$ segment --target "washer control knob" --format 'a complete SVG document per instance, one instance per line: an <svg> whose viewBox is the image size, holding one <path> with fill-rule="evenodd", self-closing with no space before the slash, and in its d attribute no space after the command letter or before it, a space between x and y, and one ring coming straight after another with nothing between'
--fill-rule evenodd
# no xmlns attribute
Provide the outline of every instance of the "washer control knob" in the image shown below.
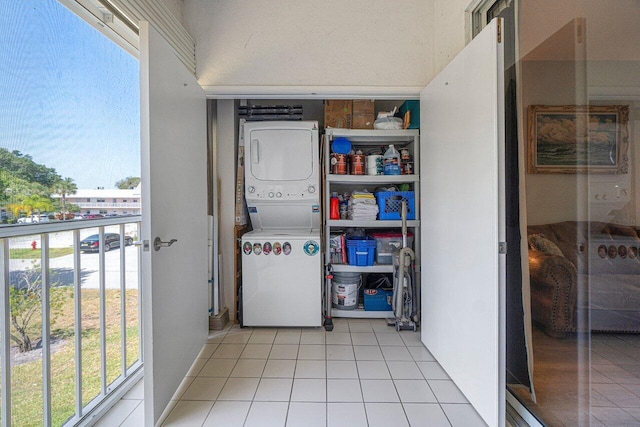
<svg viewBox="0 0 640 427"><path fill-rule="evenodd" d="M308 188L308 192L311 193L315 193L315 186L311 185Z"/></svg>
<svg viewBox="0 0 640 427"><path fill-rule="evenodd" d="M282 197L282 193L281 192L277 192L276 195L277 198L281 198Z"/></svg>
<svg viewBox="0 0 640 427"><path fill-rule="evenodd" d="M255 191L255 187L251 186L248 187L248 192L250 193L254 193Z"/></svg>
<svg viewBox="0 0 640 427"><path fill-rule="evenodd" d="M269 192L269 197L272 198L274 197L274 193L273 192Z"/></svg>

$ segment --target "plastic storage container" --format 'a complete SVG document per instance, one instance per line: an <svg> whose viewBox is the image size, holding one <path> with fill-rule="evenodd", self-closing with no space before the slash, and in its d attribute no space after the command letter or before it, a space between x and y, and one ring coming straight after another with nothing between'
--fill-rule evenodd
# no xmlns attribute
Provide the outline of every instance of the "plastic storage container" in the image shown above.
<svg viewBox="0 0 640 427"><path fill-rule="evenodd" d="M400 154L395 149L393 144L390 144L388 150L383 154L384 175L401 175L401 163Z"/></svg>
<svg viewBox="0 0 640 427"><path fill-rule="evenodd" d="M404 192L376 192L375 195L379 210L378 219L383 220L401 220L401 203L404 199L407 203L407 220L416 220L415 203L414 191L406 191Z"/></svg>
<svg viewBox="0 0 640 427"><path fill-rule="evenodd" d="M341 310L354 310L358 305L358 299L359 289L361 285L362 277L360 273L344 272L333 272L332 289L332 307Z"/></svg>
<svg viewBox="0 0 640 427"><path fill-rule="evenodd" d="M352 237L346 239L348 260L350 265L359 266L372 266L374 263L374 259L376 244L376 240L368 236L363 237Z"/></svg>
<svg viewBox="0 0 640 427"><path fill-rule="evenodd" d="M402 247L402 234L398 232L378 232L371 234L371 237L375 238L376 242L376 263L381 264L392 264L394 252ZM407 234L407 246L412 248L414 238L413 233L409 232Z"/></svg>
<svg viewBox="0 0 640 427"><path fill-rule="evenodd" d="M400 106L399 111L403 116L408 110L410 113L410 123L408 129L420 129L420 102L417 100L407 100Z"/></svg>
<svg viewBox="0 0 640 427"><path fill-rule="evenodd" d="M335 220L340 219L339 204L340 202L337 193L333 193L330 199L330 219Z"/></svg>
<svg viewBox="0 0 640 427"><path fill-rule="evenodd" d="M373 289L364 289L364 307L365 311L391 311L392 309L393 290Z"/></svg>

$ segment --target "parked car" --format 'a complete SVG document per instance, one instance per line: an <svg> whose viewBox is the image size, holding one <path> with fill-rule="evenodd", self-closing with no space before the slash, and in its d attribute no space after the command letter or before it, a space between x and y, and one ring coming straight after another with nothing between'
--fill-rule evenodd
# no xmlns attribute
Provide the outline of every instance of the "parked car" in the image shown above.
<svg viewBox="0 0 640 427"><path fill-rule="evenodd" d="M42 223L46 223L50 222L48 215L44 214L40 214L42 215L32 215L29 217L24 217L20 218L17 220L17 224L23 224Z"/></svg>
<svg viewBox="0 0 640 427"><path fill-rule="evenodd" d="M94 234L80 241L80 250L83 252L95 252L99 251L99 234ZM111 250L111 249L120 247L120 235L117 233L104 233L104 252ZM129 246L133 244L133 238L129 236L125 236L125 246Z"/></svg>
<svg viewBox="0 0 640 427"><path fill-rule="evenodd" d="M84 217L84 219L95 219L101 218L105 217L101 214L85 214Z"/></svg>

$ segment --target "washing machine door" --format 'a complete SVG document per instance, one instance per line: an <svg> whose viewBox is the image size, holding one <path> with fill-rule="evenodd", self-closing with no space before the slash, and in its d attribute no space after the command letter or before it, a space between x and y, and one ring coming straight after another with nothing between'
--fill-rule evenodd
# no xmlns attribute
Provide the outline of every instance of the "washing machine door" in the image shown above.
<svg viewBox="0 0 640 427"><path fill-rule="evenodd" d="M253 178L259 181L300 181L308 179L313 175L315 157L313 147L313 129L295 129L275 128L253 129L245 129L245 142L247 153L246 161L248 165L247 169Z"/></svg>

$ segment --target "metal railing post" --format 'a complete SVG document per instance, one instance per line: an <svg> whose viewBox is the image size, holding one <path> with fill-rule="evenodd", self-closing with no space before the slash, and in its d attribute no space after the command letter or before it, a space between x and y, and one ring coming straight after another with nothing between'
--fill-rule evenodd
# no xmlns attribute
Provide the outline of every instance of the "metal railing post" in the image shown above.
<svg viewBox="0 0 640 427"><path fill-rule="evenodd" d="M9 289L10 285L9 244L8 239L0 239L0 279L2 282L2 288L0 291L0 305L1 333L0 347L1 371L1 387L2 393L1 398L1 411L2 409L1 424L2 427L11 427L11 380L10 347L10 296Z"/></svg>
<svg viewBox="0 0 640 427"><path fill-rule="evenodd" d="M120 224L119 232L120 236L120 272L121 312L121 377L126 377L127 362L126 357L127 357L126 316L126 258L125 253L126 249L125 230L124 224Z"/></svg>
<svg viewBox="0 0 640 427"><path fill-rule="evenodd" d="M138 304L137 308L139 337L138 342L138 348L139 361L144 362L143 344L144 342L143 315L142 311L143 303L142 280L143 272L141 267L142 265L142 256L143 246L137 246L138 270ZM139 221L137 224L137 234L139 240L141 235L141 224Z"/></svg>
<svg viewBox="0 0 640 427"><path fill-rule="evenodd" d="M76 360L75 367L75 408L76 416L79 420L83 415L82 382L82 304L81 281L81 262L80 239L79 229L73 230L73 245L74 251L73 255L74 263L74 291L75 295L74 324L75 350L75 356Z"/></svg>
<svg viewBox="0 0 640 427"><path fill-rule="evenodd" d="M50 333L51 329L50 294L50 288L51 284L49 266L49 234L41 234L41 288L42 310L42 370L43 392L43 425L47 427L51 425L51 349Z"/></svg>
<svg viewBox="0 0 640 427"><path fill-rule="evenodd" d="M107 391L107 379L106 356L106 285L105 252L104 248L105 244L104 227L99 227L99 309L100 337L100 347L101 361L100 365L101 375L101 394L106 397Z"/></svg>

